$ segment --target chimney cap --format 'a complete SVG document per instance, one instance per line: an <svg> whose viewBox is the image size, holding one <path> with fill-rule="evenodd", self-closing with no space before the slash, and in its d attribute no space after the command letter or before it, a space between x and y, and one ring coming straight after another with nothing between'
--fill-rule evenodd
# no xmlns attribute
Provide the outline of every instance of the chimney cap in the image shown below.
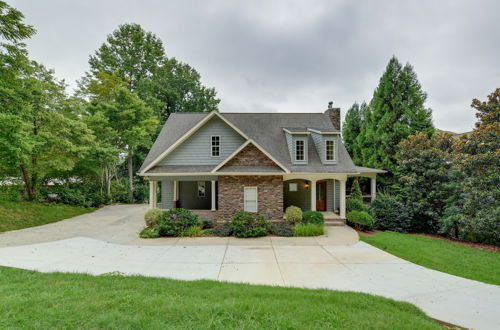
<svg viewBox="0 0 500 330"><path fill-rule="evenodd" d="M333 101L329 101L328 104L328 109L333 109Z"/></svg>

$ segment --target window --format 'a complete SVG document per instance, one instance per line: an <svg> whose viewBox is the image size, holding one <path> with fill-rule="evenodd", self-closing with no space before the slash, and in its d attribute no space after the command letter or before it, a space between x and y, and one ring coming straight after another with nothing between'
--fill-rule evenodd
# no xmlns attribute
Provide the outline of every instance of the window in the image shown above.
<svg viewBox="0 0 500 330"><path fill-rule="evenodd" d="M303 140L296 140L295 143L295 160L297 161L301 161L305 160L305 151L304 153L305 147L305 141Z"/></svg>
<svg viewBox="0 0 500 330"><path fill-rule="evenodd" d="M211 139L211 156L214 157L219 157L220 155L220 136L212 136Z"/></svg>
<svg viewBox="0 0 500 330"><path fill-rule="evenodd" d="M335 141L333 140L327 140L325 141L326 155L326 160L329 161L334 161L335 159Z"/></svg>
<svg viewBox="0 0 500 330"><path fill-rule="evenodd" d="M244 187L244 211L251 212L257 212L257 187Z"/></svg>
<svg viewBox="0 0 500 330"><path fill-rule="evenodd" d="M198 197L205 197L206 190L205 187L205 183L204 181L201 181L197 182L198 189L197 187L198 194Z"/></svg>

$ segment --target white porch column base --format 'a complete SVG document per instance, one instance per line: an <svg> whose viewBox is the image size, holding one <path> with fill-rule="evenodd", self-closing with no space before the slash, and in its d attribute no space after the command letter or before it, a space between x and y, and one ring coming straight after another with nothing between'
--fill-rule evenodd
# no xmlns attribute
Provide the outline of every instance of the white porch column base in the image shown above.
<svg viewBox="0 0 500 330"><path fill-rule="evenodd" d="M311 184L311 209L312 211L316 211L316 180L310 180Z"/></svg>
<svg viewBox="0 0 500 330"><path fill-rule="evenodd" d="M346 215L346 180L340 180L340 217L343 219L345 219Z"/></svg>
<svg viewBox="0 0 500 330"><path fill-rule="evenodd" d="M216 182L217 181L213 180L211 182L211 210L214 211L216 210Z"/></svg>
<svg viewBox="0 0 500 330"><path fill-rule="evenodd" d="M376 196L376 176L375 176L371 178L371 202L373 202L375 200Z"/></svg>

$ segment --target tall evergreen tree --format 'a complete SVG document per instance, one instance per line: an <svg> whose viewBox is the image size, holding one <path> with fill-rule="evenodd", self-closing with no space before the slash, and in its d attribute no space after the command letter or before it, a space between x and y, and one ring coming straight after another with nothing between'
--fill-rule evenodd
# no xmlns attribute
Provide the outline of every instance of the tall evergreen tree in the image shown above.
<svg viewBox="0 0 500 330"><path fill-rule="evenodd" d="M367 103L363 102L360 107L356 101L347 111L343 125L342 131L343 141L345 146L347 150L351 156L355 164L360 164L362 160L361 159L361 154L359 146L357 143L357 137L361 132L363 124L364 116L364 112L367 107Z"/></svg>
<svg viewBox="0 0 500 330"><path fill-rule="evenodd" d="M432 122L430 109L425 108L426 94L423 90L411 65L407 64L403 67L394 55L389 62L370 103L369 108L365 111L363 125L356 142L361 150L361 165L389 170L392 174L381 179L389 184L395 171L397 162L395 156L398 149L397 144L409 136L419 131L429 135L433 133L434 129Z"/></svg>

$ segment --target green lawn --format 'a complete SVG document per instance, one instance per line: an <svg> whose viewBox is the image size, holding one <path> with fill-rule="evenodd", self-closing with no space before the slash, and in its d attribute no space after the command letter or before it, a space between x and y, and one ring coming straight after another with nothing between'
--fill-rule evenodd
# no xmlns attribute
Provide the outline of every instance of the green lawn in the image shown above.
<svg viewBox="0 0 500 330"><path fill-rule="evenodd" d="M0 201L0 232L19 229L41 225L58 221L93 211L96 209L94 208L87 208L58 204L43 204L35 202L24 202Z"/></svg>
<svg viewBox="0 0 500 330"><path fill-rule="evenodd" d="M482 250L434 238L391 232L388 231L369 236L361 234L360 239L365 242L411 262L436 270L454 275L487 283L500 285L500 253L492 251Z"/></svg>
<svg viewBox="0 0 500 330"><path fill-rule="evenodd" d="M10 268L0 267L0 328L37 328L41 329L58 328L163 329L315 329L335 328L350 329L438 329L442 327L413 305L367 294L324 290L316 290L223 283L211 281L180 281L156 278L113 276L97 276L57 273L47 274Z"/></svg>

